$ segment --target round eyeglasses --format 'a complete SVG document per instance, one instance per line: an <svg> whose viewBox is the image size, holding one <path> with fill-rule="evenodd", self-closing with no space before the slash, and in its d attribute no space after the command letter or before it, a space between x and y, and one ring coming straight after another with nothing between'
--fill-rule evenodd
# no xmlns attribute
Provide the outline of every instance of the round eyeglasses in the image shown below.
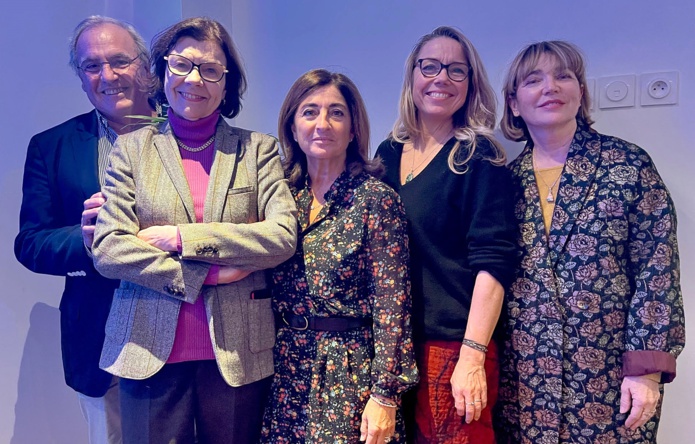
<svg viewBox="0 0 695 444"><path fill-rule="evenodd" d="M194 68L197 69L199 74L202 79L209 82L216 83L220 81L228 71L223 65L215 62L208 62L197 64L183 56L175 54L171 54L163 58L167 61L168 70L173 74L180 76L186 76L190 74Z"/></svg>
<svg viewBox="0 0 695 444"><path fill-rule="evenodd" d="M139 55L131 59L127 56L121 55L112 58L104 62L100 62L89 60L83 62L78 68L87 74L96 75L101 73L104 65L109 65L110 69L117 74L121 74L127 70L133 62L135 62L139 57Z"/></svg>
<svg viewBox="0 0 695 444"><path fill-rule="evenodd" d="M471 67L465 63L457 62L447 64L443 64L439 60L430 58L417 59L416 65L419 66L421 72L424 77L432 78L438 76L442 69L446 69L447 75L449 79L455 82L462 82L468 78Z"/></svg>

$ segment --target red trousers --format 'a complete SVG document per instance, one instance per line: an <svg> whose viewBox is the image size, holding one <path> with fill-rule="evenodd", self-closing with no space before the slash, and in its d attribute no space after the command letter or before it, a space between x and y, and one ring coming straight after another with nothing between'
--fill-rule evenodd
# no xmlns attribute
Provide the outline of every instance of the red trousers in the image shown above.
<svg viewBox="0 0 695 444"><path fill-rule="evenodd" d="M414 420L416 424L415 435L410 437L416 444L495 444L495 439L492 421L492 409L497 399L499 384L499 367L497 346L494 341L490 342L484 365L487 379L488 401L486 408L482 412L479 420L466 424L464 419L456 413L450 380L458 360L461 343L457 341L427 341L419 352L418 363L421 379L415 390Z"/></svg>

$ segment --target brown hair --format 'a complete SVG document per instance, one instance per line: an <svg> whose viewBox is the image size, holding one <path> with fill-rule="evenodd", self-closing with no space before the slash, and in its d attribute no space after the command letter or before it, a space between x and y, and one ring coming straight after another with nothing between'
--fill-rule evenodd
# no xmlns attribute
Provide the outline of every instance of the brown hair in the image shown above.
<svg viewBox="0 0 695 444"><path fill-rule="evenodd" d="M207 41L217 43L223 51L227 61L226 93L220 108L222 115L229 118L236 117L242 108L241 99L246 90L247 83L240 56L228 32L220 23L212 19L204 17L196 17L183 20L156 35L151 46L151 65L154 73L151 91L157 101L164 104L168 103L164 91L164 80L167 68L167 63L164 59L180 39L184 37L190 37L200 42Z"/></svg>
<svg viewBox="0 0 695 444"><path fill-rule="evenodd" d="M346 168L354 175L364 170L377 177L381 175L383 167L379 159L369 160L369 148L370 128L365 104L355 84L346 76L340 73L331 72L324 69L315 69L305 73L296 80L288 92L281 107L278 122L278 135L286 174L291 186L297 187L301 186L307 171L307 162L306 157L299 145L294 139L292 129L296 112L300 104L308 95L321 88L333 85L339 90L347 104L351 119L351 130L355 138L347 146Z"/></svg>

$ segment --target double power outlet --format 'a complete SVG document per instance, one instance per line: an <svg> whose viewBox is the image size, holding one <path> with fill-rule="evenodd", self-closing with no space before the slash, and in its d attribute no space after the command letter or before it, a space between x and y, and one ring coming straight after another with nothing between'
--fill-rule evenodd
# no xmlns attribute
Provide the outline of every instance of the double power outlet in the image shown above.
<svg viewBox="0 0 695 444"><path fill-rule="evenodd" d="M678 103L679 76L677 71L650 73L641 74L639 78L639 90L637 86L637 79L635 75L624 75L598 78L596 82L598 89L598 105L600 109L630 107L634 107L638 97L640 106L674 105ZM590 88L593 89L594 82L590 81Z"/></svg>

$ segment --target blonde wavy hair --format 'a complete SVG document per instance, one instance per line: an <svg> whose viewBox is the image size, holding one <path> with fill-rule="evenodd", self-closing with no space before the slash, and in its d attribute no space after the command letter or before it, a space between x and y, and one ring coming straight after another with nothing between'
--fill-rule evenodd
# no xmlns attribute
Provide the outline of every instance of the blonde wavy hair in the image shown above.
<svg viewBox="0 0 695 444"><path fill-rule="evenodd" d="M588 125L595 123L590 117L590 106L591 100L586 78L585 62L580 50L574 45L568 42L559 41L544 41L531 44L523 48L516 56L512 62L506 74L502 91L505 102L504 111L500 126L505 137L510 140L517 141L526 141L531 138L523 118L514 116L509 104L510 100L515 98L518 86L537 66L543 55L548 55L554 59L562 70L567 69L574 73L579 83L582 93L581 103L576 117Z"/></svg>
<svg viewBox="0 0 695 444"><path fill-rule="evenodd" d="M464 105L452 115L452 121L457 142L449 155L448 164L451 171L457 174L464 174L468 169L468 163L475 153L479 137L488 140L494 152L488 158L494 165L504 165L506 161L506 153L494 136L494 130L496 119L496 96L490 84L481 59L473 45L460 31L452 27L442 26L421 37L413 48L405 63L404 77L399 106L399 114L389 137L400 143L408 143L421 136L418 120L418 111L413 99L413 78L419 55L424 45L435 38L444 37L452 39L459 43L470 67L468 92Z"/></svg>

